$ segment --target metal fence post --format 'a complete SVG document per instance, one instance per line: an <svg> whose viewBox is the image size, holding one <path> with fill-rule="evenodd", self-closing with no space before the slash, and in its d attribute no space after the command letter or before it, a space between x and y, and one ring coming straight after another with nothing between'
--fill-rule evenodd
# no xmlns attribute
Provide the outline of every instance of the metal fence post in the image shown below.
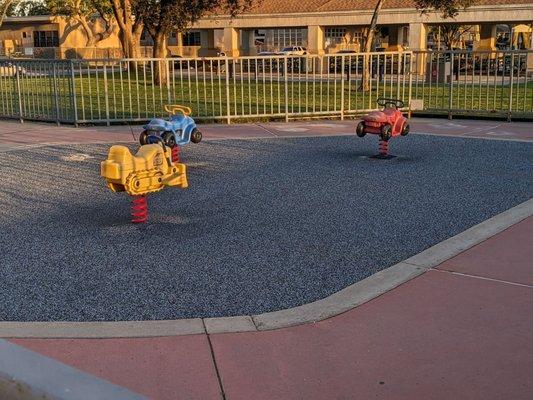
<svg viewBox="0 0 533 400"><path fill-rule="evenodd" d="M340 72L341 80L341 97L340 116L341 120L344 120L344 81L343 77L345 68L345 56L341 56L341 74Z"/></svg>
<svg viewBox="0 0 533 400"><path fill-rule="evenodd" d="M70 60L70 73L71 83L72 97L71 97L73 113L74 124L77 128L78 124L78 115L77 102L77 98L75 80L74 64L73 60Z"/></svg>
<svg viewBox="0 0 533 400"><path fill-rule="evenodd" d="M285 91L284 89L285 95L285 122L289 122L289 103L288 105L289 98L288 77L288 58L286 55L284 58L284 65L283 69L284 73L284 79Z"/></svg>
<svg viewBox="0 0 533 400"><path fill-rule="evenodd" d="M225 83L226 89L226 98L227 120L227 124L231 124L231 109L230 88L230 67L229 62L230 62L229 58L226 58L226 80L225 78L226 84Z"/></svg>
<svg viewBox="0 0 533 400"><path fill-rule="evenodd" d="M412 110L411 106L412 98L412 82L413 70L414 62L418 62L418 59L415 59L413 53L411 53L409 59L409 69L408 73L409 77L408 84L408 103L409 105L408 118L411 118Z"/></svg>
<svg viewBox="0 0 533 400"><path fill-rule="evenodd" d="M21 123L25 122L24 121L23 116L22 97L20 79L20 74L17 65L16 69L17 67L15 74L16 78L17 94L19 113L19 118Z"/></svg>
<svg viewBox="0 0 533 400"><path fill-rule="evenodd" d="M454 53L450 51L450 62L449 83L449 100L448 119L452 119L453 98L453 90L454 70Z"/></svg>
<svg viewBox="0 0 533 400"><path fill-rule="evenodd" d="M56 121L57 125L60 125L60 119L59 100L58 84L57 79L58 79L57 75L57 71L56 62L54 61L52 62L53 68L53 83L54 99L56 115Z"/></svg>
<svg viewBox="0 0 533 400"><path fill-rule="evenodd" d="M105 106L106 118L106 125L110 127L110 119L109 106L108 85L107 72L107 68L104 60L103 65L104 85ZM153 69L152 67L152 71L153 73Z"/></svg>
<svg viewBox="0 0 533 400"><path fill-rule="evenodd" d="M510 76L510 86L509 101L508 110L507 121L511 123L512 115L512 106L513 96L514 74L514 53L511 54ZM502 65L503 70L502 75L506 74L505 73L505 57L504 55L503 66Z"/></svg>

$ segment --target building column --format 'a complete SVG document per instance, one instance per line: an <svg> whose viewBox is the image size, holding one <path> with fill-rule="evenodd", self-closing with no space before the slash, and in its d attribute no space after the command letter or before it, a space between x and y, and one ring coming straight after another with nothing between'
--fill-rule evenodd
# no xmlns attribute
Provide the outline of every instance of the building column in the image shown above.
<svg viewBox="0 0 533 400"><path fill-rule="evenodd" d="M184 57L183 56L183 33L181 32L177 32L176 35L177 55Z"/></svg>
<svg viewBox="0 0 533 400"><path fill-rule="evenodd" d="M255 42L255 30L251 29L253 30L248 30L248 51L250 56L257 55L258 53L257 48Z"/></svg>
<svg viewBox="0 0 533 400"><path fill-rule="evenodd" d="M427 48L427 26L423 23L409 23L409 49L412 51L425 51ZM415 65L413 66L413 70L415 74L423 75L425 72L427 54L423 53L414 56Z"/></svg>
<svg viewBox="0 0 533 400"><path fill-rule="evenodd" d="M477 50L496 50L496 46L497 26L492 24L481 24L479 34L480 32L480 40L476 49Z"/></svg>
<svg viewBox="0 0 533 400"><path fill-rule="evenodd" d="M409 44L410 50L416 51L421 49L422 51L427 49L427 26L423 23L409 23Z"/></svg>
<svg viewBox="0 0 533 400"><path fill-rule="evenodd" d="M224 28L223 40L224 44L223 50L227 57L238 57L240 53L239 46L239 33L237 29L230 27L226 27L228 28Z"/></svg>
<svg viewBox="0 0 533 400"><path fill-rule="evenodd" d="M308 43L307 48L310 53L320 55L324 54L324 27L316 25L308 26Z"/></svg>

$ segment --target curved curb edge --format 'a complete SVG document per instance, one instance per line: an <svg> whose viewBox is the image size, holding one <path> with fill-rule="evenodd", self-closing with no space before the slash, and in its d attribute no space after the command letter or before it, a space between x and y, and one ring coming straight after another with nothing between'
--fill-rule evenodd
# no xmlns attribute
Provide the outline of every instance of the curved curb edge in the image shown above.
<svg viewBox="0 0 533 400"><path fill-rule="evenodd" d="M342 313L366 302L422 274L426 271L533 215L533 198L520 204L431 247L399 263L380 271L329 296L311 303L287 309L250 316L147 321L89 322L0 322L0 338L92 338L149 337L200 334L230 333L271 330L320 321Z"/></svg>

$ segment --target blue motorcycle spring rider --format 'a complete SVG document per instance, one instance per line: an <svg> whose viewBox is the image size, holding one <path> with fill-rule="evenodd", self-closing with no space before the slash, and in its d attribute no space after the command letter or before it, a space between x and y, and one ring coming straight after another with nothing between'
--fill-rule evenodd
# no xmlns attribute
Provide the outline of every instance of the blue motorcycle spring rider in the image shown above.
<svg viewBox="0 0 533 400"><path fill-rule="evenodd" d="M168 120L157 118L152 119L148 124L144 126L144 130L139 137L141 146L142 145L160 141L156 138L161 138L165 145L172 148L176 145L182 146L188 144L189 142L198 143L202 140L202 133L198 130L194 119L189 116L193 112L189 107L178 105L165 105L164 110L172 115ZM155 138L149 138L154 135Z"/></svg>
<svg viewBox="0 0 533 400"><path fill-rule="evenodd" d="M144 126L144 130L140 135L139 140L141 145L150 144L161 142L172 149L172 162L179 162L179 148L191 142L198 143L202 140L202 133L198 130L194 119L190 117L192 110L188 107L180 105L165 105L163 109L171 115L169 120L158 118L152 119L148 124Z"/></svg>

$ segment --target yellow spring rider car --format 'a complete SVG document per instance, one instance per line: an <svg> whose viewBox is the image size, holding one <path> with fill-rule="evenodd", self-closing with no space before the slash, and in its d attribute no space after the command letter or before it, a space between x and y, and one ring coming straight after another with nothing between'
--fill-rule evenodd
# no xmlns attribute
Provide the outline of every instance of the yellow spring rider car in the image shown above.
<svg viewBox="0 0 533 400"><path fill-rule="evenodd" d="M147 208L146 195L160 190L167 186L188 187L185 164L173 161L171 148L165 145L161 138L152 139L157 143L142 145L134 156L126 146L115 145L110 148L107 159L101 163L101 175L106 179L108 187L114 192L125 192L134 197L132 207L132 223L147 222Z"/></svg>

